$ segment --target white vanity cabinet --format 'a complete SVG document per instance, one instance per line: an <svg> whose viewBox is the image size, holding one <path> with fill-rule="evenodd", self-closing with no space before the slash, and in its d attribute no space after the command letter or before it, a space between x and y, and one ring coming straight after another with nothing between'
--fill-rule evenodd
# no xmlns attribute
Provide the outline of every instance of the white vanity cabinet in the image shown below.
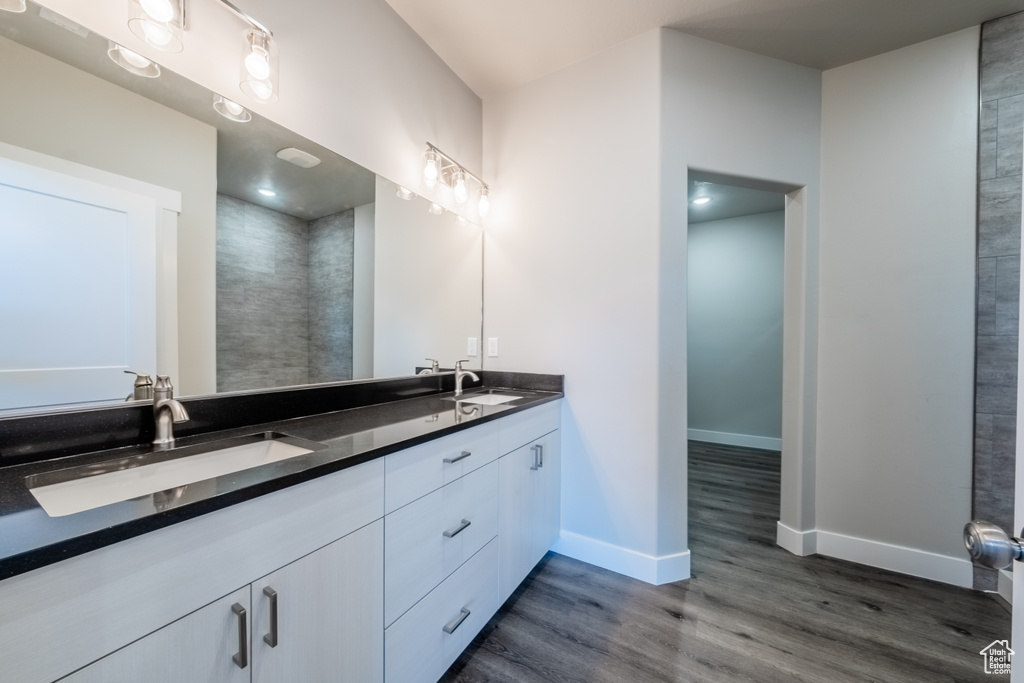
<svg viewBox="0 0 1024 683"><path fill-rule="evenodd" d="M500 577L500 597L504 602L537 564L558 537L560 529L560 432L556 429L517 448L500 459L499 521Z"/></svg>
<svg viewBox="0 0 1024 683"><path fill-rule="evenodd" d="M382 579L382 522L378 520L187 616L63 679L64 683L101 683L145 681L152 683L188 683L196 681L272 683L358 681L382 681L383 626L380 611Z"/></svg>
<svg viewBox="0 0 1024 683"><path fill-rule="evenodd" d="M240 637L248 647L248 621L250 589L245 587L189 615L63 679L61 683L111 683L135 681L147 681L153 683L184 683L188 681L216 681L224 683L250 683L250 668L241 669L233 659L240 656Z"/></svg>

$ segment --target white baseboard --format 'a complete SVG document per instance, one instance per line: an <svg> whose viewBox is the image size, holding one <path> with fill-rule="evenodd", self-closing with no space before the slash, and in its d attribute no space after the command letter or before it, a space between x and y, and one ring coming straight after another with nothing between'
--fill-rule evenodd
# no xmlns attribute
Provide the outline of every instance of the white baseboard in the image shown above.
<svg viewBox="0 0 1024 683"><path fill-rule="evenodd" d="M693 429L688 429L688 439L697 441L777 451L781 451L782 445L782 438L775 438Z"/></svg>
<svg viewBox="0 0 1024 683"><path fill-rule="evenodd" d="M690 578L690 550L671 555L656 557L563 530L553 546L551 551L591 564L655 585L660 585Z"/></svg>
<svg viewBox="0 0 1024 683"><path fill-rule="evenodd" d="M816 552L820 554L962 587L970 588L973 584L973 573L971 561L906 547L819 530L816 533Z"/></svg>
<svg viewBox="0 0 1024 683"><path fill-rule="evenodd" d="M807 531L797 531L786 525L779 520L777 523L777 544L784 549L798 556L808 556L816 553L817 531L812 529Z"/></svg>

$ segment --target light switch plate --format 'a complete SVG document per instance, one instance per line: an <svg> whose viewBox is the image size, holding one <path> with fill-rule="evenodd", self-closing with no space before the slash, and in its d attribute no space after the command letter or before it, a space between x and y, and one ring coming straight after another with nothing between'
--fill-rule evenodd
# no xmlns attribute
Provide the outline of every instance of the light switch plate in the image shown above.
<svg viewBox="0 0 1024 683"><path fill-rule="evenodd" d="M488 357L498 357L498 338L494 337L488 339Z"/></svg>
<svg viewBox="0 0 1024 683"><path fill-rule="evenodd" d="M468 337L467 340L467 356L472 357L476 357L478 353L478 341L476 337Z"/></svg>

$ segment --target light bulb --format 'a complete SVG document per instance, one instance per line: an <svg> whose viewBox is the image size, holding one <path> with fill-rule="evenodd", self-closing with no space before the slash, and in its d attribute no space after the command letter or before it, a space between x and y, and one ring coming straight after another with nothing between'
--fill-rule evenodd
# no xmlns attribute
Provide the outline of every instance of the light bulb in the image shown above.
<svg viewBox="0 0 1024 683"><path fill-rule="evenodd" d="M263 101L268 100L273 96L273 89L270 84L257 82L252 82L249 84L255 98Z"/></svg>
<svg viewBox="0 0 1024 683"><path fill-rule="evenodd" d="M431 203L430 207L428 209L429 213L436 215L441 215L444 210L439 204L435 203Z"/></svg>
<svg viewBox="0 0 1024 683"><path fill-rule="evenodd" d="M413 192L403 186L399 186L396 195L400 198L404 200L412 200L415 196Z"/></svg>
<svg viewBox="0 0 1024 683"><path fill-rule="evenodd" d="M478 214L482 217L486 217L489 211L489 194L487 188L481 188L478 204Z"/></svg>
<svg viewBox="0 0 1024 683"><path fill-rule="evenodd" d="M270 74L269 57L268 52L263 48L257 45L253 45L249 54L245 59L245 67L248 73L255 79L259 81L266 80Z"/></svg>
<svg viewBox="0 0 1024 683"><path fill-rule="evenodd" d="M119 51L123 59L129 64L137 68L142 69L149 67L152 63L150 60L120 45Z"/></svg>
<svg viewBox="0 0 1024 683"><path fill-rule="evenodd" d="M155 47L162 48L170 44L173 38L173 33L160 25L148 20L142 20L140 23L145 37L145 41Z"/></svg>
<svg viewBox="0 0 1024 683"><path fill-rule="evenodd" d="M231 115L238 116L244 109L243 107L232 101L227 99L223 99L224 107Z"/></svg>
<svg viewBox="0 0 1024 683"><path fill-rule="evenodd" d="M453 190L453 195L456 203L461 204L467 200L468 196L468 191L463 173L459 171L455 181L455 184Z"/></svg>
<svg viewBox="0 0 1024 683"><path fill-rule="evenodd" d="M424 179L428 187L433 187L437 180L438 176L438 168L436 160L433 156L428 156L424 168Z"/></svg>
<svg viewBox="0 0 1024 683"><path fill-rule="evenodd" d="M170 22L174 17L174 9L169 0L140 0L140 4L143 10L151 17L155 20L162 23Z"/></svg>

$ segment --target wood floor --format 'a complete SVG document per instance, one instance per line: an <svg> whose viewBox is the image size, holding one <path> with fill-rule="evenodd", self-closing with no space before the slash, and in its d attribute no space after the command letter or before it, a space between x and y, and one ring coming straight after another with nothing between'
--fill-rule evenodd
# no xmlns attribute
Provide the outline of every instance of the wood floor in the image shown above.
<svg viewBox="0 0 1024 683"><path fill-rule="evenodd" d="M1010 615L995 599L987 595L828 558L795 556L774 545L779 496L779 457L777 453L691 442L689 506L693 578L687 581L656 587L550 552L444 676L442 682L579 682L746 681L883 682L998 681L1009 677L984 675L980 650L994 640L1010 637Z"/></svg>

